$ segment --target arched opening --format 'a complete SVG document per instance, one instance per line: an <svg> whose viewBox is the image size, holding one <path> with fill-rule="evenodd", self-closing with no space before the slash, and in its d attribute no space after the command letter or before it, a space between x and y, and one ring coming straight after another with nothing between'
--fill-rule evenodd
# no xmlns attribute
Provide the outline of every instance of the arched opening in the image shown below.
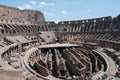
<svg viewBox="0 0 120 80"><path fill-rule="evenodd" d="M4 30L2 29L1 28L1 33L4 34Z"/></svg>

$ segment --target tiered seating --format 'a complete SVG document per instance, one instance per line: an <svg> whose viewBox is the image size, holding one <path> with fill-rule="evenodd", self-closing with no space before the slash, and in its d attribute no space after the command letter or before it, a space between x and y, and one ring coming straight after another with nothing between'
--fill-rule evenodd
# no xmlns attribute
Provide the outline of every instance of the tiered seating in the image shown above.
<svg viewBox="0 0 120 80"><path fill-rule="evenodd" d="M55 32L51 31L47 31L49 32L40 32L39 35L46 43L51 43L56 42L56 38L57 39L55 35Z"/></svg>
<svg viewBox="0 0 120 80"><path fill-rule="evenodd" d="M14 43L21 43L19 42L24 43L30 42L23 36L7 36L6 39Z"/></svg>
<svg viewBox="0 0 120 80"><path fill-rule="evenodd" d="M87 41L88 42L90 41L90 42L93 42L93 41L95 42L95 41L108 41L108 42L119 43L120 42L120 36L119 35L114 35L115 34L107 33L107 34L103 34L103 33L100 34L100 33L97 34L97 33L96 34L87 34L86 32L85 34L82 33L82 34L76 34L76 35L71 34L71 35L66 35L67 37L64 36L62 37L63 40L67 41L67 42L76 42L77 43L78 42L79 43L81 41L81 42ZM83 41L83 40L85 40ZM92 41L92 40L94 40ZM72 37L71 36L72 36Z"/></svg>
<svg viewBox="0 0 120 80"><path fill-rule="evenodd" d="M48 23L50 24L40 25L28 25L14 24L16 25L10 24L0 24L0 33L1 37L3 35L24 35L22 34L27 35L33 33L31 34L36 33L38 33L40 31L55 31L56 30L55 23L54 24L52 23Z"/></svg>

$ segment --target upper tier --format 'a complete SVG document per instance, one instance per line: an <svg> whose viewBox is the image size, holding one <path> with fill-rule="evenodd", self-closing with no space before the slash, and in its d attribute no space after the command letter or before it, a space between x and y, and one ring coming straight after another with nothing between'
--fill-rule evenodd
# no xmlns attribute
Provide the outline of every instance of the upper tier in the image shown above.
<svg viewBox="0 0 120 80"><path fill-rule="evenodd" d="M1 22L2 22L6 23L4 22L8 23L10 20L10 23L14 22L12 23L17 23L18 20L20 22L18 23L28 24L26 23L34 22L35 25L35 23L40 24L45 22L45 19L43 13L39 11L35 10L26 10L28 9L21 10L17 8L10 7L8 6L0 5L0 18Z"/></svg>

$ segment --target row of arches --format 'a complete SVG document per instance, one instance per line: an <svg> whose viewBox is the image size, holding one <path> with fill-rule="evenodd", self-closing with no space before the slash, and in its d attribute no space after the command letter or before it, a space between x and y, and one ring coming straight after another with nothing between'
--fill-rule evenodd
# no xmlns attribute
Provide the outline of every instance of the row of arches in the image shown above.
<svg viewBox="0 0 120 80"><path fill-rule="evenodd" d="M42 26L36 25L19 25L5 24L0 24L0 30L1 34L17 34L26 33L24 34L31 33L35 33L41 31L54 31L55 30L55 26L47 25L40 25Z"/></svg>

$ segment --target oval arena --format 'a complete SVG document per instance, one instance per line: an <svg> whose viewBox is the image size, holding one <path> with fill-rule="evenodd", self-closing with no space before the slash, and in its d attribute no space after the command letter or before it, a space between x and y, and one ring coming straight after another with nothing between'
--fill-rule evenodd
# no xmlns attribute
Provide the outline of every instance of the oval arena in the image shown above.
<svg viewBox="0 0 120 80"><path fill-rule="evenodd" d="M120 78L120 23L120 15L117 16L113 18L111 16L107 16L99 18L81 20L61 21L57 23L53 21L49 22L45 21L44 15L41 11L29 10L19 10L18 8L14 8L2 5L0 5L0 15L1 13L0 22L0 79L3 80L83 80L87 79L92 80L119 80Z"/></svg>

